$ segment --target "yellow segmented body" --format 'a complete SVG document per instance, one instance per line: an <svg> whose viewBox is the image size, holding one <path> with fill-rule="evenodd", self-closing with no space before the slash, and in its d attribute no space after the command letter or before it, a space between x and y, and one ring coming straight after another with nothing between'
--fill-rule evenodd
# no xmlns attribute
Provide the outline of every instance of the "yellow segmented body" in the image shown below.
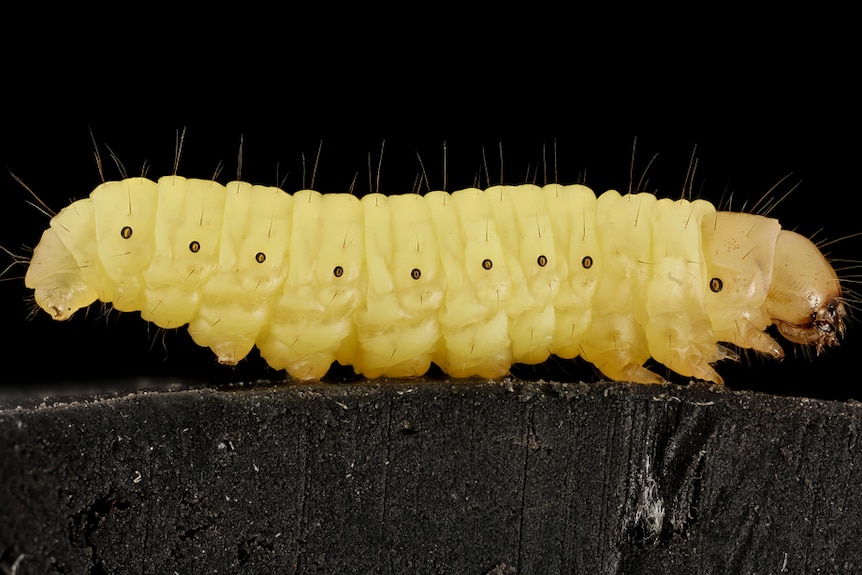
<svg viewBox="0 0 862 575"><path fill-rule="evenodd" d="M822 346L835 344L843 326L844 311L838 277L814 245L805 238L781 229L776 220L747 213L717 212L710 202L660 199L650 194L594 193L583 185L507 186L398 196L326 194L304 189L289 195L278 188L166 176L156 182L140 177L102 184L87 198L75 202L54 217L34 253L25 281L41 307L60 320L98 299L121 311L140 311L143 318L167 329L186 325L197 344L212 348L221 363L235 364L256 345L269 364L302 380L320 379L335 360L368 377L422 375L433 361L453 377L500 377L516 362L539 363L553 354L565 358L581 356L613 379L655 383L663 379L641 366L650 357L682 375L721 382L711 364L735 355L718 343L727 342L781 357L781 347L763 331L774 322L790 340Z"/></svg>

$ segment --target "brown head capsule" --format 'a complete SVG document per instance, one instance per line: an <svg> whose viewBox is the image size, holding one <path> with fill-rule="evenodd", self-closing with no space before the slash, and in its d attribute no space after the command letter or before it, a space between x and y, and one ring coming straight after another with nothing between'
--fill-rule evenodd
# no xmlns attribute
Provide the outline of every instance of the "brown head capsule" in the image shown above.
<svg viewBox="0 0 862 575"><path fill-rule="evenodd" d="M818 353L826 346L838 345L840 336L844 330L844 318L846 313L841 294L839 279L831 266L816 246L807 238L791 231L782 230L777 238L772 280L767 298L767 312L783 336L792 342L815 346Z"/></svg>

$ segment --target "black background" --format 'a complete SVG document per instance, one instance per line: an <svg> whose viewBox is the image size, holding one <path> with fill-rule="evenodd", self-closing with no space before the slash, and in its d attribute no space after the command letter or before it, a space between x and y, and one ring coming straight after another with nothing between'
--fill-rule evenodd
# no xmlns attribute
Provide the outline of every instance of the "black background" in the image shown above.
<svg viewBox="0 0 862 575"><path fill-rule="evenodd" d="M648 168L645 190L673 198L682 194L692 155L698 159L693 194L718 202L733 192L733 210L756 201L785 176L775 195L800 185L773 213L784 226L819 239L840 239L862 231L858 218L860 125L849 37L817 26L817 15L770 25L768 37L752 25L698 38L705 19L689 24L670 37L646 26L638 39L612 22L604 38L582 19L557 32L554 13L542 13L542 33L528 20L501 29L491 21L455 24L426 31L407 22L382 33L373 14L339 16L340 28L320 28L323 21L244 14L227 24L201 21L183 28L161 15L146 14L139 21L63 26L63 14L53 13L47 27L35 27L35 14L5 19L6 28L33 27L25 42L4 38L4 112L0 120L0 162L56 210L87 194L101 181L93 159L92 133L102 155L106 179L121 177L108 152L109 146L131 176L144 171L153 178L172 172L176 131L188 130L178 173L208 179L221 166L220 182L235 178L241 137L243 180L274 185L286 175L287 192L304 186L321 142L323 147L313 186L323 192L345 192L356 177L356 193L369 191L369 153L374 174L383 148L380 192L391 194L413 191L421 158L433 188L442 188L445 143L447 189L471 186L487 160L492 183L499 182L501 146L504 182L544 181L545 161L549 180L585 183L597 191L628 188L635 136L634 180ZM208 350L197 348L183 332L161 333L132 314L102 313L98 305L61 325L40 312L30 319L22 266L12 266L0 286L0 316L6 340L0 351L6 385L87 380L161 378L217 382L283 377L254 355L235 369L218 366ZM787 345L788 359L780 365L753 357L741 367L719 366L730 386L817 397L861 399L855 360L862 350L859 325L851 318L845 345L813 361ZM0 175L0 245L22 255L37 242L48 219L27 204L30 195L8 173ZM858 260L861 238L849 238L829 247L832 258ZM562 377L591 380L598 377L588 366L556 362ZM529 368L516 371L521 377L543 377L545 370ZM800 28L820 30L816 37L799 33Z"/></svg>

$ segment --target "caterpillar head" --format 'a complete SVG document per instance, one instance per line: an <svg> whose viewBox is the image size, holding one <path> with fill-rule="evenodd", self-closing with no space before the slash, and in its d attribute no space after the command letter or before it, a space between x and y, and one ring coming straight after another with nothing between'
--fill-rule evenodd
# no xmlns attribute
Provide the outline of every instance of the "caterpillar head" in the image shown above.
<svg viewBox="0 0 862 575"><path fill-rule="evenodd" d="M34 295L37 305L48 313L56 320L67 320L79 309L88 306L97 299L97 293L87 282L81 272L81 268L52 227L43 232L42 238L34 251L25 279L25 285L34 291Z"/></svg>
<svg viewBox="0 0 862 575"><path fill-rule="evenodd" d="M839 280L834 270L815 244L805 237L787 230L782 230L777 238L773 268L772 280L767 298L767 312L783 336L794 343L814 345L818 354L824 347L837 345L844 330L844 319L846 312L843 302Z"/></svg>

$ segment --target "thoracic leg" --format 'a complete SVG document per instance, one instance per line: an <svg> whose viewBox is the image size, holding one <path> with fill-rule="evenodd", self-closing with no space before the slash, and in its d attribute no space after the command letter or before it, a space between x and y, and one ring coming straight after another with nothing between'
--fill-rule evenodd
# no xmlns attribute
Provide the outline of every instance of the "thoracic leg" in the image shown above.
<svg viewBox="0 0 862 575"><path fill-rule="evenodd" d="M733 331L718 334L720 340L734 343L740 347L754 350L768 355L775 359L781 359L785 356L782 348L776 340L750 322L744 319L736 321Z"/></svg>
<svg viewBox="0 0 862 575"><path fill-rule="evenodd" d="M708 320L695 321L682 319L678 314L660 314L650 318L646 327L646 332L651 355L656 360L681 375L719 383L724 382L710 364L731 357L727 350L717 345L716 337Z"/></svg>
<svg viewBox="0 0 862 575"><path fill-rule="evenodd" d="M598 368L604 375L615 380L649 384L662 383L664 379L641 365L651 356L644 335L632 316L624 314L607 314L594 318L585 336L582 346L583 351L582 356Z"/></svg>

